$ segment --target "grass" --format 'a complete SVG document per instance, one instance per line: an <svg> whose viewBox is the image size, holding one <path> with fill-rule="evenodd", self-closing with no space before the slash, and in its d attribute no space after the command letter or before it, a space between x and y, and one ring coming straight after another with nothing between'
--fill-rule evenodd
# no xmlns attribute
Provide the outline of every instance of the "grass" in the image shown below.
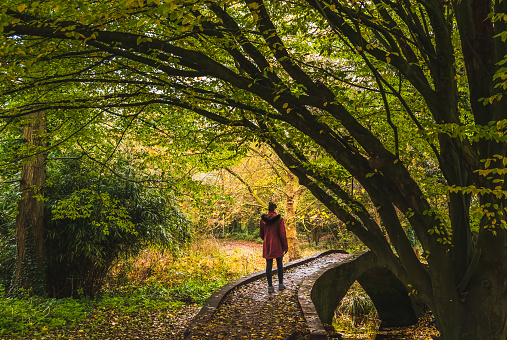
<svg viewBox="0 0 507 340"><path fill-rule="evenodd" d="M0 339L85 339L131 338L135 332L140 332L139 338L166 339L168 335L167 323L181 324L184 319L181 314L195 314L210 295L217 289L228 282L244 275L265 269L265 261L262 257L262 244L245 240L220 239L200 239L176 255L161 249L150 248L145 250L137 257L122 261L113 267L99 296L93 298L71 299L54 299L25 295L14 298L8 296L0 285ZM303 257L310 256L317 250L313 247L303 246L301 253Z"/></svg>
<svg viewBox="0 0 507 340"><path fill-rule="evenodd" d="M431 340L433 335L436 337L440 335L434 325L434 316L428 311L419 316L418 324L406 327L392 327L379 330L380 323L381 323L373 303L359 283L356 281L351 287L339 306L335 312L332 327L338 331L343 339L355 339L372 340L380 337L383 339L410 339Z"/></svg>
<svg viewBox="0 0 507 340"><path fill-rule="evenodd" d="M15 297L9 297L0 285L0 339L21 339L66 338L77 337L80 333L91 338L102 338L98 334L103 331L103 326L122 322L135 324L132 319L140 320L157 313L166 318L177 313L187 305L197 310L214 291L231 280L255 271L264 270L264 261L261 256L260 245L247 242L239 246L234 241L198 240L178 255L171 254L161 249L147 249L137 257L120 262L112 270L100 295L94 298L71 299L53 299L27 295Z"/></svg>

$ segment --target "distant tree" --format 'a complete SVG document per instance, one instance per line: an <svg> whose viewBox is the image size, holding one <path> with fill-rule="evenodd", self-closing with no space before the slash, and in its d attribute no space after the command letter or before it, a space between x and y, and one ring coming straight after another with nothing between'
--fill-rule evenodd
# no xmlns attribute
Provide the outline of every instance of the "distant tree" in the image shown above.
<svg viewBox="0 0 507 340"><path fill-rule="evenodd" d="M45 267L44 228L44 191L46 184L46 127L44 112L38 111L28 115L23 127L23 153L19 187L20 197L16 218L15 233L17 256L12 291L16 292L20 289L31 290L35 293L45 293Z"/></svg>
<svg viewBox="0 0 507 340"><path fill-rule="evenodd" d="M270 201L275 202L278 206L278 212L283 212L287 236L289 261L295 260L301 258L297 235L297 210L300 197L305 192L306 188L300 185L294 175L288 170L277 156L271 152L266 152L265 148L253 148L244 160L233 168L230 167L225 169L235 181L228 181L229 184L227 190L232 196L246 195L251 197L251 204L255 204L262 208L263 213L266 213ZM243 190L238 190L236 186L238 181Z"/></svg>

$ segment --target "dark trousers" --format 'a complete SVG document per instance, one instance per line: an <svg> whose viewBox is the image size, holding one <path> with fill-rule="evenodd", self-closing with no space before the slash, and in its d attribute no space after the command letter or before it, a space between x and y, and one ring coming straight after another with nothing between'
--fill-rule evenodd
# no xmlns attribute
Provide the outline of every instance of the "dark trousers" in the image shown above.
<svg viewBox="0 0 507 340"><path fill-rule="evenodd" d="M268 286L272 286L272 275L273 259L266 259L266 274L268 285ZM279 284L283 284L283 257L279 257L281 258L276 258L277 265L278 277Z"/></svg>

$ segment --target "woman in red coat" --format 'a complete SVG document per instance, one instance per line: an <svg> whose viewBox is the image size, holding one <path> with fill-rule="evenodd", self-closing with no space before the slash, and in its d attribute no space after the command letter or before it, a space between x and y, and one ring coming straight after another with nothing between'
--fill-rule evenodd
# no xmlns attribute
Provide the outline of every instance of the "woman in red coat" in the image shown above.
<svg viewBox="0 0 507 340"><path fill-rule="evenodd" d="M273 259L276 258L279 284L279 289L281 290L285 289L285 285L283 283L283 255L288 252L288 247L284 222L280 215L279 216L276 212L277 205L272 202L270 202L268 207L269 213L261 216L259 236L263 239L263 256L266 260L266 273L268 284L268 293L274 292L274 288L272 284L272 273Z"/></svg>

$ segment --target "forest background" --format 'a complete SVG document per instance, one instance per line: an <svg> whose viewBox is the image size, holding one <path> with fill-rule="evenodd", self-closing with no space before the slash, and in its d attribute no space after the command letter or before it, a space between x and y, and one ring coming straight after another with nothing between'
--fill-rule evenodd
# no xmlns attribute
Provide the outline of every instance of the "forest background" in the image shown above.
<svg viewBox="0 0 507 340"><path fill-rule="evenodd" d="M92 296L99 292L120 255L134 255L153 244L175 252L199 230L253 233L255 221L268 200L278 200L288 223L291 258L298 258L297 228L315 242L319 228L328 230L330 237L356 244L345 228L376 254L397 277L432 310L443 339L507 339L507 224L505 220L506 129L507 123L505 106L506 3L474 0L448 1L254 1L129 0L96 2L38 1L8 0L0 5L2 157L2 254L8 259L2 269L14 276L7 284L8 294L28 293L55 296ZM422 261L413 249L420 246Z"/></svg>

